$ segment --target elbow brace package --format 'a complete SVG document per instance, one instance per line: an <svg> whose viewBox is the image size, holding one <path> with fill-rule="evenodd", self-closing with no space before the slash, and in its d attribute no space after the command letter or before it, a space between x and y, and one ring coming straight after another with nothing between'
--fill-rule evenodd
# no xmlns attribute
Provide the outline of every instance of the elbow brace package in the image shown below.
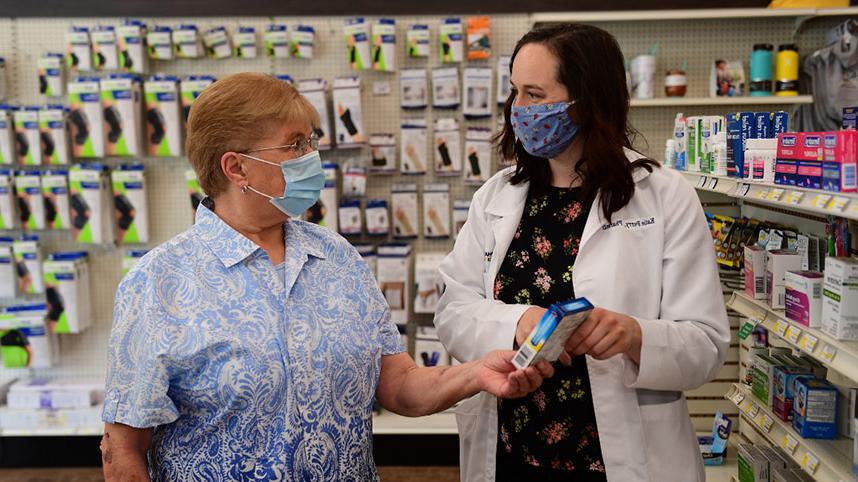
<svg viewBox="0 0 858 482"><path fill-rule="evenodd" d="M173 54L172 29L167 26L156 26L146 34L149 58L155 60L173 60Z"/></svg>
<svg viewBox="0 0 858 482"><path fill-rule="evenodd" d="M232 47L230 43L230 38L224 26L218 26L207 31L204 37L204 42L207 54L210 58L217 59L222 59L232 57Z"/></svg>
<svg viewBox="0 0 858 482"><path fill-rule="evenodd" d="M193 24L184 24L172 31L172 37L175 56L180 59L194 59L202 57L202 49L198 27Z"/></svg>
<svg viewBox="0 0 858 482"><path fill-rule="evenodd" d="M123 164L111 173L113 184L113 197L118 240L121 244L140 243L147 243L149 239L148 214L148 208L145 184L144 168L143 164Z"/></svg>

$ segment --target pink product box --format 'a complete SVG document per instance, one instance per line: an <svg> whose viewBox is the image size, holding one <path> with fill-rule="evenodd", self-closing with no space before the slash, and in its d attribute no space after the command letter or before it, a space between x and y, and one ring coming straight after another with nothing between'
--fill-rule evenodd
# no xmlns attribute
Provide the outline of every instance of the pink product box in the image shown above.
<svg viewBox="0 0 858 482"><path fill-rule="evenodd" d="M824 278L823 273L811 271L788 271L785 278L785 303L786 317L795 322L811 328L817 328L822 326L821 318L822 314L822 293Z"/></svg>
<svg viewBox="0 0 858 482"><path fill-rule="evenodd" d="M803 139L803 133L779 133L777 136L778 141L775 174L775 183L782 185L796 185L796 177L801 143Z"/></svg>
<svg viewBox="0 0 858 482"><path fill-rule="evenodd" d="M795 185L804 188L821 189L823 180L823 141L824 133L818 132L804 134L801 140L801 145L797 162L795 180Z"/></svg>
<svg viewBox="0 0 858 482"><path fill-rule="evenodd" d="M858 161L856 161L856 152L858 141L858 131L835 131L825 132L823 136L822 179L822 189L835 192L858 192L858 172Z"/></svg>

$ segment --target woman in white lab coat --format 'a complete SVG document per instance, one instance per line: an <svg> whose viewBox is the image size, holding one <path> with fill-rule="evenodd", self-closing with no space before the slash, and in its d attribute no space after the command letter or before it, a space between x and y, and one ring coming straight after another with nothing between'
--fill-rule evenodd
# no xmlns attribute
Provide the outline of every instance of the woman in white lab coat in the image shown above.
<svg viewBox="0 0 858 482"><path fill-rule="evenodd" d="M499 401L487 393L473 397L457 408L463 481L559 480L627 482L704 481L703 465L683 393L714 379L724 360L731 339L710 235L697 194L680 176L630 149L629 100L621 51L612 35L592 26L566 25L531 31L518 42L511 63L512 92L505 106L506 122L498 141L501 153L517 165L497 174L474 194L467 221L440 270L447 287L434 320L443 343L459 361L474 360L493 350L522 344L550 303L586 296L597 308L570 338L552 380L521 402Z"/></svg>

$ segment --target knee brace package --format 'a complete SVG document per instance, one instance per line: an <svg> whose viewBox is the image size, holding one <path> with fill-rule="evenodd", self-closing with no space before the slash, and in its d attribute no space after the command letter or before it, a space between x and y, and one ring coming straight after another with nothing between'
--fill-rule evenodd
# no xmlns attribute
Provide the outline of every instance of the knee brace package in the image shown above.
<svg viewBox="0 0 858 482"><path fill-rule="evenodd" d="M5 230L16 229L20 224L17 214L17 198L14 186L14 175L12 170L0 168L0 228Z"/></svg>
<svg viewBox="0 0 858 482"><path fill-rule="evenodd" d="M31 106L20 108L14 111L15 136L17 160L19 165L40 165L42 161L41 139L39 127L39 107Z"/></svg>
<svg viewBox="0 0 858 482"><path fill-rule="evenodd" d="M114 26L98 26L92 31L91 36L94 66L96 70L101 70L114 71L119 69L119 60L117 46L116 32Z"/></svg>
<svg viewBox="0 0 858 482"><path fill-rule="evenodd" d="M0 104L0 165L16 164L17 158L15 151L14 128L14 123L12 115L14 109L10 106L6 104Z"/></svg>
<svg viewBox="0 0 858 482"><path fill-rule="evenodd" d="M47 306L46 322L53 333L68 333L75 334L80 333L90 326L91 322L90 281L88 257L86 252L64 252L51 254L43 263L44 281Z"/></svg>
<svg viewBox="0 0 858 482"><path fill-rule="evenodd" d="M191 107L196 99L206 87L215 81L214 76L204 75L199 76L189 76L183 79L180 84L181 91L182 113L182 120L185 132L187 127L187 123Z"/></svg>
<svg viewBox="0 0 858 482"><path fill-rule="evenodd" d="M108 156L138 156L143 154L142 129L140 124L142 116L142 90L140 78L132 74L112 74L101 81L101 97L106 131L105 136L105 151Z"/></svg>
<svg viewBox="0 0 858 482"><path fill-rule="evenodd" d="M146 25L138 20L130 20L126 19L121 26L116 28L119 56L119 68L124 72L140 74L146 72L148 67L148 59L145 51Z"/></svg>
<svg viewBox="0 0 858 482"><path fill-rule="evenodd" d="M38 71L39 93L49 98L63 97L65 88L65 81L64 68L62 54L58 53L48 53L40 57L37 63Z"/></svg>
<svg viewBox="0 0 858 482"><path fill-rule="evenodd" d="M66 165L70 163L71 155L71 151L66 120L68 113L68 109L61 105L48 105L40 110L39 116L40 141L42 153L42 164L49 165Z"/></svg>
<svg viewBox="0 0 858 482"><path fill-rule="evenodd" d="M83 158L103 157L105 149L104 124L104 114L101 102L100 81L98 77L78 77L68 84L69 97L69 115L68 120L70 128L72 151L72 156Z"/></svg>
<svg viewBox="0 0 858 482"><path fill-rule="evenodd" d="M149 239L148 214L148 208L144 176L144 166L140 164L123 164L111 173L113 185L113 196L118 242L124 244L147 243Z"/></svg>
<svg viewBox="0 0 858 482"><path fill-rule="evenodd" d="M66 63L70 71L74 73L93 71L90 33L88 27L75 27L73 26L66 36L67 46Z"/></svg>
<svg viewBox="0 0 858 482"><path fill-rule="evenodd" d="M44 293L44 281L42 271L42 256L39 244L39 237L35 235L25 235L13 242L13 253L18 275L18 292L24 294L39 294Z"/></svg>
<svg viewBox="0 0 858 482"><path fill-rule="evenodd" d="M74 239L79 243L96 244L113 244L114 236L112 216L114 212L111 191L106 166L98 164L74 165L69 172L69 184L71 219L71 226Z"/></svg>
<svg viewBox="0 0 858 482"><path fill-rule="evenodd" d="M70 210L70 202L68 184L68 170L64 169L55 169L42 172L41 179L42 194L45 214L46 229L57 230L70 229L71 225Z"/></svg>
<svg viewBox="0 0 858 482"><path fill-rule="evenodd" d="M147 126L147 137L149 148L149 155L163 157L173 157L182 155L182 141L181 128L182 124L180 114L178 84L178 79L173 76L154 76L145 82L145 118Z"/></svg>
<svg viewBox="0 0 858 482"><path fill-rule="evenodd" d="M40 230L45 228L44 204L41 198L41 179L39 170L21 170L16 172L15 177L15 183L17 199L17 205L20 224L22 228L29 230Z"/></svg>

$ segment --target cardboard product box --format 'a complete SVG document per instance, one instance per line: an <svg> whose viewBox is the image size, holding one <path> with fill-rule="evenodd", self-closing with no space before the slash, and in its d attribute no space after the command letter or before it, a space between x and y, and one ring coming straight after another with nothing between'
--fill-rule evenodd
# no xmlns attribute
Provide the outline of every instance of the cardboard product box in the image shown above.
<svg viewBox="0 0 858 482"><path fill-rule="evenodd" d="M29 170L20 170L15 172L15 185L19 218L22 228L29 230L40 230L45 228L45 210L41 192L40 175L40 171L31 169Z"/></svg>
<svg viewBox="0 0 858 482"><path fill-rule="evenodd" d="M822 323L822 330L836 339L845 340L858 340L858 260L850 258L827 257L825 263L823 294Z"/></svg>
<svg viewBox="0 0 858 482"><path fill-rule="evenodd" d="M408 322L411 303L410 289L412 282L410 277L411 269L411 246L403 243L394 243L392 244L385 244L378 247L378 280L380 288L390 308L392 321L398 325L405 326Z"/></svg>
<svg viewBox="0 0 858 482"><path fill-rule="evenodd" d="M50 169L42 172L41 179L42 196L44 204L46 229L57 230L70 229L71 225L70 206L70 201L68 183L68 169Z"/></svg>
<svg viewBox="0 0 858 482"><path fill-rule="evenodd" d="M144 83L145 101L146 136L149 148L148 152L150 156L167 157L176 157L182 155L182 123L179 95L178 78L174 76L153 76Z"/></svg>
<svg viewBox="0 0 858 482"><path fill-rule="evenodd" d="M89 265L86 252L51 253L43 265L47 305L47 313L46 317L48 326L53 333L80 333L91 325L91 306Z"/></svg>
<svg viewBox="0 0 858 482"><path fill-rule="evenodd" d="M72 153L74 157L85 158L97 158L104 157L105 153L104 110L101 103L100 82L99 77L77 77L68 84L69 111L68 121L70 126Z"/></svg>
<svg viewBox="0 0 858 482"><path fill-rule="evenodd" d="M112 74L101 81L101 95L106 127L105 142L105 151L108 156L137 156L145 154L142 139L142 90L140 78L132 74L124 74Z"/></svg>
<svg viewBox="0 0 858 482"><path fill-rule="evenodd" d="M822 293L824 277L823 273L811 271L788 271L785 278L785 300L786 318L808 327L815 328L822 328Z"/></svg>
<svg viewBox="0 0 858 482"><path fill-rule="evenodd" d="M834 131L823 133L823 154L822 163L823 175L822 189L835 192L856 192L858 188L858 183L856 179L858 168L856 157L856 143L858 143L858 131Z"/></svg>
<svg viewBox="0 0 858 482"><path fill-rule="evenodd" d="M754 359L753 373L752 392L754 396L768 407L772 407L775 392L774 385L774 369L784 364L782 362L768 355L757 355Z"/></svg>
<svg viewBox="0 0 858 482"><path fill-rule="evenodd" d="M783 133L778 136L775 184L789 185L793 186L797 184L797 172L800 148L800 143L803 142L803 133Z"/></svg>
<svg viewBox="0 0 858 482"><path fill-rule="evenodd" d="M49 105L42 108L39 112L39 119L40 141L42 153L42 164L49 165L68 165L71 161L71 147L67 122L68 109L61 105Z"/></svg>
<svg viewBox="0 0 858 482"><path fill-rule="evenodd" d="M785 309L785 280L787 271L797 271L801 269L801 257L796 251L784 250L775 250L767 253L766 279L766 292L769 306L774 309Z"/></svg>
<svg viewBox="0 0 858 482"><path fill-rule="evenodd" d="M13 114L15 130L16 151L18 164L27 166L32 165L38 165L42 164L42 150L40 146L41 142L39 120L39 114L40 108L35 106L29 106L16 109Z"/></svg>
<svg viewBox="0 0 858 482"><path fill-rule="evenodd" d="M813 376L813 372L809 367L796 365L790 365L788 366L777 366L773 368L773 403L772 407L773 411L781 420L789 422L793 419L793 415L792 411L795 393L795 381L798 377L805 376Z"/></svg>
<svg viewBox="0 0 858 482"><path fill-rule="evenodd" d="M439 252L425 252L416 254L415 271L415 286L414 313L425 313L430 314L435 313L437 306L439 300L444 291L444 283L441 277L439 269L441 264L447 253Z"/></svg>
<svg viewBox="0 0 858 482"><path fill-rule="evenodd" d="M126 19L116 30L118 43L120 71L141 74L147 72L148 68L148 57L145 46L146 34L146 25L138 20L134 20Z"/></svg>
<svg viewBox="0 0 858 482"><path fill-rule="evenodd" d="M737 446L738 472L738 478L739 482L770 482L769 467L768 462L759 450L751 444L740 444Z"/></svg>
<svg viewBox="0 0 858 482"><path fill-rule="evenodd" d="M76 379L58 379L52 380L36 379L18 381L10 387L8 398L8 407L14 409L46 409L50 410L84 408L91 407L103 401L105 394L104 383L96 380Z"/></svg>
<svg viewBox="0 0 858 482"><path fill-rule="evenodd" d="M796 185L800 187L814 189L821 189L823 181L823 164L824 150L823 145L824 133L818 132L810 132L802 134L800 146L797 158Z"/></svg>
<svg viewBox="0 0 858 482"><path fill-rule="evenodd" d="M761 247L754 245L746 245L744 248L744 264L743 262L745 294L754 299L766 299L766 251Z"/></svg>
<svg viewBox="0 0 858 482"><path fill-rule="evenodd" d="M835 439L837 432L837 410L838 392L836 387L823 380L807 377L799 377L795 383L795 397L793 407L794 412L793 427L800 436L805 438L826 439Z"/></svg>
<svg viewBox="0 0 858 482"><path fill-rule="evenodd" d="M39 237L35 235L25 235L13 242L13 252L16 264L18 275L18 292L28 294L39 294L44 293L44 282L42 274L42 255L39 243Z"/></svg>
<svg viewBox="0 0 858 482"><path fill-rule="evenodd" d="M450 365L450 358L446 349L439 339L435 327L423 326L419 326L415 335L415 360L418 366L427 367L446 365Z"/></svg>
<svg viewBox="0 0 858 482"><path fill-rule="evenodd" d="M69 172L69 184L72 234L75 240L80 243L103 244L113 244L115 240L113 226L114 206L107 166L93 163L73 166Z"/></svg>

